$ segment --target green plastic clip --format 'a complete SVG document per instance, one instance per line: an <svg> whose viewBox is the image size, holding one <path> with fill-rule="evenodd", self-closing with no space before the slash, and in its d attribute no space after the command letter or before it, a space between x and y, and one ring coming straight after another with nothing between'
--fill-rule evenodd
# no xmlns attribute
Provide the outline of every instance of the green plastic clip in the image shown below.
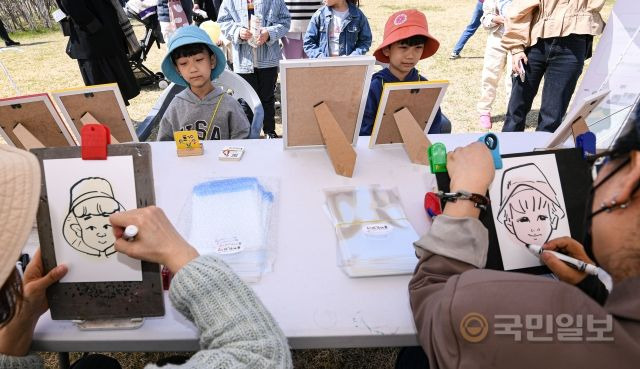
<svg viewBox="0 0 640 369"><path fill-rule="evenodd" d="M430 165L430 169L431 173L440 173L447 172L446 164L447 162L447 151L445 145L439 142L431 145L428 149L428 156Z"/></svg>

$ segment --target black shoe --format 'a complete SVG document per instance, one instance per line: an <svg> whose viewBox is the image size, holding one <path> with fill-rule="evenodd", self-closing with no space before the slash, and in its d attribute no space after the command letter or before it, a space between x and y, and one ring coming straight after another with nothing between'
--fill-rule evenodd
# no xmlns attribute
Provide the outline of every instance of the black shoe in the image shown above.
<svg viewBox="0 0 640 369"><path fill-rule="evenodd" d="M20 45L20 42L12 41L14 40L10 40L6 42L5 43L7 47L16 46Z"/></svg>
<svg viewBox="0 0 640 369"><path fill-rule="evenodd" d="M270 139L276 139L281 138L274 132L270 132L266 133L266 134L265 138Z"/></svg>

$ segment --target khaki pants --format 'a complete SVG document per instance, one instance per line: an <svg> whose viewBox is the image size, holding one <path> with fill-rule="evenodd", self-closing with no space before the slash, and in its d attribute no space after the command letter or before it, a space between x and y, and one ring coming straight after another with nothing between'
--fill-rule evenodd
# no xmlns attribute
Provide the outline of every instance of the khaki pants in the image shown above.
<svg viewBox="0 0 640 369"><path fill-rule="evenodd" d="M511 56L501 47L501 33L497 32L491 32L488 37L485 51L483 68L482 72L481 89L481 95L477 105L477 109L480 114L490 113L494 101L496 96L496 91L501 75L505 73L506 100L508 103L512 85L511 76Z"/></svg>

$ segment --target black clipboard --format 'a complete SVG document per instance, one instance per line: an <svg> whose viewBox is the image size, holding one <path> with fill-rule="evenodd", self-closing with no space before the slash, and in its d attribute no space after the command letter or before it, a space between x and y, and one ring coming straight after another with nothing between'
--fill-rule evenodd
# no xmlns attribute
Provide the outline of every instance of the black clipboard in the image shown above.
<svg viewBox="0 0 640 369"><path fill-rule="evenodd" d="M57 283L46 289L52 320L86 320L132 318L163 316L165 312L160 268L159 264L141 261L142 281L120 282ZM37 216L39 237L44 268L46 273L57 266L50 216L43 160L81 157L81 147L69 147L67 148L48 148L31 150L38 158L41 168L41 196ZM108 156L132 156L136 191L136 206L140 208L155 204L155 198L150 147L147 143L108 145Z"/></svg>
<svg viewBox="0 0 640 369"><path fill-rule="evenodd" d="M561 149L557 150L540 151L501 155L502 158L507 158L540 155L554 154L556 159L565 201L566 211L572 238L583 244L586 227L585 214L587 203L586 199L590 196L590 191L592 184L592 179L589 163L582 158L582 153L580 149ZM487 228L489 235L489 246L488 250L486 268L496 270L504 270L491 205L486 211L482 211L479 218L483 225ZM447 172L436 174L437 185L439 190L449 192L450 178ZM536 267L517 269L508 271L535 274L546 274L551 272L546 266L536 266ZM441 203L444 209L445 203Z"/></svg>

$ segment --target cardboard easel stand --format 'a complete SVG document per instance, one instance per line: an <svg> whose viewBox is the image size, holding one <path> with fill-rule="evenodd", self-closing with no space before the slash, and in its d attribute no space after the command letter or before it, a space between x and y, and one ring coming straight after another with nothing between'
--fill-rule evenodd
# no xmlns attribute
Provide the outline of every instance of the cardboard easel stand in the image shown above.
<svg viewBox="0 0 640 369"><path fill-rule="evenodd" d="M427 152L430 145L432 144L430 142L411 113L408 108L404 107L394 113L395 120L403 140L403 145L412 163L424 165L429 165Z"/></svg>
<svg viewBox="0 0 640 369"><path fill-rule="evenodd" d="M83 125L94 124L100 124L100 123L91 113L87 112L81 117L81 122ZM113 135L109 135L111 136L111 144L116 144L120 143Z"/></svg>
<svg viewBox="0 0 640 369"><path fill-rule="evenodd" d="M314 113L330 158L336 173L346 177L352 177L355 165L357 154L347 139L328 106L324 101L314 106Z"/></svg>
<svg viewBox="0 0 640 369"><path fill-rule="evenodd" d="M584 117L580 116L572 125L571 128L574 141L575 142L578 136L584 133L589 132L589 130L588 126Z"/></svg>

